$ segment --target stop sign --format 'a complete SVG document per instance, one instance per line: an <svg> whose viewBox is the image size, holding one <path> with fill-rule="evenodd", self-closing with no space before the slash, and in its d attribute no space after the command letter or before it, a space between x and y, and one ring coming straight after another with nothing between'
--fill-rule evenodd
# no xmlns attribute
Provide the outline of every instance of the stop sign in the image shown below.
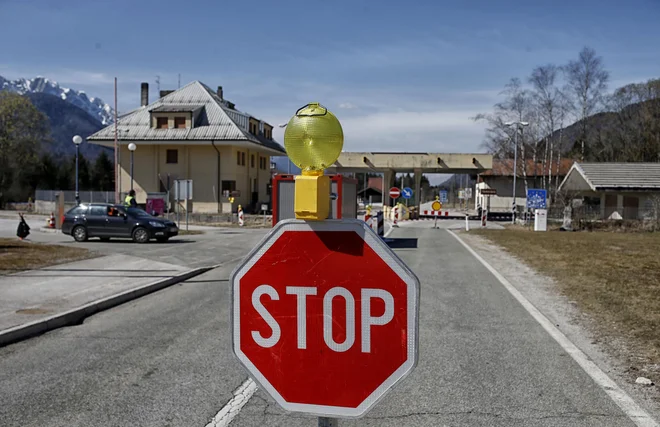
<svg viewBox="0 0 660 427"><path fill-rule="evenodd" d="M286 220L279 223L253 250L233 272L230 280L232 289L233 345L235 354L256 381L286 410L320 415L354 417L362 415L396 383L413 369L417 360L419 280L365 222L357 220L331 220L316 222Z"/></svg>

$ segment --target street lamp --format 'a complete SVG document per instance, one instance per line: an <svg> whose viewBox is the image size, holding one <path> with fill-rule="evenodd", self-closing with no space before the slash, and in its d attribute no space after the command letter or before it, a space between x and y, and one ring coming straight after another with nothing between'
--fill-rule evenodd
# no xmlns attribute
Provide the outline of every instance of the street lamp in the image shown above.
<svg viewBox="0 0 660 427"><path fill-rule="evenodd" d="M512 219L512 223L515 223L516 215L516 188L517 166L517 155L518 139L517 137L519 128L522 132L523 127L530 125L528 122L517 121L515 122L509 122L505 123L505 126L510 127L516 125L516 130L514 136L514 146L515 144L514 153L513 178L513 194ZM523 166L526 167L526 165Z"/></svg>
<svg viewBox="0 0 660 427"><path fill-rule="evenodd" d="M79 147L83 140L81 136L75 135L72 139L76 147L76 158L75 181L75 193L76 205L80 205L79 188Z"/></svg>
<svg viewBox="0 0 660 427"><path fill-rule="evenodd" d="M128 144L128 148L131 153L130 165L131 183L130 189L133 190L133 184L134 180L133 176L134 172L134 152L136 149L136 144L132 142Z"/></svg>

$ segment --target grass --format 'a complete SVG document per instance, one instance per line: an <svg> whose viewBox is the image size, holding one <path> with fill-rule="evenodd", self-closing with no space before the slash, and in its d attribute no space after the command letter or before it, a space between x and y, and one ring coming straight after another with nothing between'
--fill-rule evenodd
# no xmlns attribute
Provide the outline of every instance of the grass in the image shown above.
<svg viewBox="0 0 660 427"><path fill-rule="evenodd" d="M26 270L34 269L74 261L91 258L97 256L85 249L52 245L48 245L30 242L21 241L14 239L0 238L0 275L4 275Z"/></svg>
<svg viewBox="0 0 660 427"><path fill-rule="evenodd" d="M644 355L651 364L660 364L660 251L660 233L582 232L532 232L515 226L505 230L474 230L479 234L498 244L536 270L555 279L564 295L577 303L579 307L596 321L596 326L601 335L623 339L628 343L628 351L637 355Z"/></svg>

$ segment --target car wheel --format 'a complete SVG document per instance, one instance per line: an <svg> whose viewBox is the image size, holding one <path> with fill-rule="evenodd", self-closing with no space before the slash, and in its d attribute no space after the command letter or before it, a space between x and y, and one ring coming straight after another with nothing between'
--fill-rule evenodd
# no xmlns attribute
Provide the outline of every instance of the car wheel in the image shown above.
<svg viewBox="0 0 660 427"><path fill-rule="evenodd" d="M166 243L169 239L169 237L158 237L157 240L157 242L162 243Z"/></svg>
<svg viewBox="0 0 660 427"><path fill-rule="evenodd" d="M105 242L109 242L110 240L110 238L108 237L102 237L101 236L100 241Z"/></svg>
<svg viewBox="0 0 660 427"><path fill-rule="evenodd" d="M77 242L84 242L88 240L88 234L86 228L83 226L76 226L72 231L72 235Z"/></svg>
<svg viewBox="0 0 660 427"><path fill-rule="evenodd" d="M149 234L148 232L145 228L141 227L137 227L133 232L133 240L137 243L147 243L149 240Z"/></svg>

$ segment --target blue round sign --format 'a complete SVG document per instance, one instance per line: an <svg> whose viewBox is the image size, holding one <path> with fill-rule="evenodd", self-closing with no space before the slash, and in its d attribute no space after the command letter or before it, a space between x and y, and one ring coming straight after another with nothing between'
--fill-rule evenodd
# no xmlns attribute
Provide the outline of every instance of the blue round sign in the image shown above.
<svg viewBox="0 0 660 427"><path fill-rule="evenodd" d="M412 188L406 187L402 189L402 196L404 199L408 199L412 198L413 192Z"/></svg>

